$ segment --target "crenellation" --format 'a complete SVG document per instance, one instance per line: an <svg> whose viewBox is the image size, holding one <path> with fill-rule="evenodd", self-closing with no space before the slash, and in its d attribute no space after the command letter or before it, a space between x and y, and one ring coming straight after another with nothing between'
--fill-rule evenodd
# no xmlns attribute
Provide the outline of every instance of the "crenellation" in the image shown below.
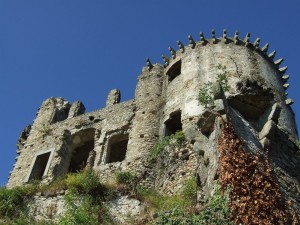
<svg viewBox="0 0 300 225"><path fill-rule="evenodd" d="M267 42L261 49L262 52L266 54L267 54L269 46L269 45Z"/></svg>
<svg viewBox="0 0 300 225"><path fill-rule="evenodd" d="M235 44L238 44L239 40L239 31L235 31L234 38L233 39Z"/></svg>
<svg viewBox="0 0 300 225"><path fill-rule="evenodd" d="M270 60L273 60L277 52L275 50L271 52L268 56Z"/></svg>
<svg viewBox="0 0 300 225"><path fill-rule="evenodd" d="M254 49L259 49L260 42L260 38L256 38L256 39L253 44L253 46L256 48Z"/></svg>
<svg viewBox="0 0 300 225"><path fill-rule="evenodd" d="M284 67L279 68L279 70L281 73L285 73L287 71L288 67L286 66Z"/></svg>
<svg viewBox="0 0 300 225"><path fill-rule="evenodd" d="M194 47L195 49L196 43L191 35L188 35L189 43L189 44L193 50Z"/></svg>
<svg viewBox="0 0 300 225"><path fill-rule="evenodd" d="M86 112L82 102L76 101L71 104L62 98L49 98L43 102L32 125L24 129L17 143L18 156L7 185L9 188L26 184L35 178L46 184L61 176L84 169L92 169L98 172L103 181L114 182L116 172L129 171L135 174L145 188L152 188L164 194L173 195L182 190L183 183L195 174L199 181L198 202L204 202L210 197L218 175L218 142L224 121L231 121L240 139L244 141L246 150L263 156L266 145L270 151L272 167L279 178L280 186L287 197L294 200L295 210L300 213L300 201L295 194L300 176L291 171L300 169L300 161L295 155L295 146L290 144L290 139L298 141L298 133L292 108L293 100L286 97L285 90L290 86L286 82L290 77L284 74L288 67L277 68L283 61L283 57L273 62L276 50L267 55L269 44L260 48L260 38L256 39L252 45L249 32L243 40L239 38L239 31L235 32L232 38L227 36L227 30L223 29L222 37L216 38L214 29L211 39L205 39L204 34L200 31L200 42L195 42L191 35L188 36L189 42L186 47L178 40L178 51L170 47L171 58L162 55L164 64L152 64L149 57L138 78L134 99L120 103L121 95L120 90L114 89L110 91L104 108L91 112ZM165 150L165 156L158 159L157 164L149 164L149 158L157 140L165 136L174 134L178 131L183 131L187 141L180 147L173 148L169 146ZM200 90L206 90L203 97L207 104L203 103L199 96ZM50 200L47 204L52 205Z"/></svg>
<svg viewBox="0 0 300 225"><path fill-rule="evenodd" d="M225 44L227 41L227 30L225 29L223 29L223 34L222 38Z"/></svg>
<svg viewBox="0 0 300 225"><path fill-rule="evenodd" d="M176 57L176 51L171 47L168 48L168 49L170 52L173 59L177 58Z"/></svg>
<svg viewBox="0 0 300 225"><path fill-rule="evenodd" d="M177 39L177 43L182 53L184 52L184 48L185 49L183 44L178 40Z"/></svg>
<svg viewBox="0 0 300 225"><path fill-rule="evenodd" d="M206 42L204 35L204 33L202 32L200 32L200 41L203 46Z"/></svg>
<svg viewBox="0 0 300 225"><path fill-rule="evenodd" d="M161 56L164 62L164 66L165 64L166 68L169 64L169 58L164 55Z"/></svg>
<svg viewBox="0 0 300 225"><path fill-rule="evenodd" d="M248 47L250 44L250 33L247 33L244 39L245 45L245 47Z"/></svg>
<svg viewBox="0 0 300 225"><path fill-rule="evenodd" d="M274 62L275 65L278 66L285 60L283 58L279 58L281 59L278 59L275 61Z"/></svg>

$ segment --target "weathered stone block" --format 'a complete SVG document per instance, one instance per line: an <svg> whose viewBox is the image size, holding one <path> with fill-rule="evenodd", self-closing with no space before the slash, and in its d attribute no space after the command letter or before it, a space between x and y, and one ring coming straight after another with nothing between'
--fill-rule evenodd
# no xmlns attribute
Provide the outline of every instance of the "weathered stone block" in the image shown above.
<svg viewBox="0 0 300 225"><path fill-rule="evenodd" d="M77 101L73 103L72 103L71 107L69 111L68 118L70 118L75 117L79 115L84 114L85 110L85 107L82 102L78 101Z"/></svg>
<svg viewBox="0 0 300 225"><path fill-rule="evenodd" d="M112 106L110 105L118 104L119 103L121 98L121 94L120 90L116 89L112 89L114 90L111 90L109 94L106 102L106 106Z"/></svg>
<svg viewBox="0 0 300 225"><path fill-rule="evenodd" d="M265 112L259 119L258 125L260 129L262 128L267 121L271 120L275 122L277 125L278 121L279 117L280 117L281 107L278 103L276 103L271 106L273 107L269 107Z"/></svg>
<svg viewBox="0 0 300 225"><path fill-rule="evenodd" d="M270 120L264 125L264 126L259 134L259 138L260 140L266 137L270 139L273 139L275 132L277 128L277 127L274 121Z"/></svg>
<svg viewBox="0 0 300 225"><path fill-rule="evenodd" d="M215 111L221 114L225 114L226 112L224 103L222 99L218 99L214 101L214 111Z"/></svg>
<svg viewBox="0 0 300 225"><path fill-rule="evenodd" d="M225 95L224 97L224 92L221 85L220 86L219 82L215 82L217 83L213 83L212 88L213 97L215 100L220 99L224 99Z"/></svg>

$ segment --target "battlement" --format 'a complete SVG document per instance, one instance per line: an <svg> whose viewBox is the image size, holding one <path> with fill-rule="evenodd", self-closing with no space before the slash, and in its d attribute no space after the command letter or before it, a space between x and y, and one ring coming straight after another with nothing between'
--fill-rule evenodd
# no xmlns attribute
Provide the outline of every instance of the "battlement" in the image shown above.
<svg viewBox="0 0 300 225"><path fill-rule="evenodd" d="M250 33L247 33L245 38L240 38L237 30L232 38L227 36L227 31L223 30L222 37L217 38L213 29L212 37L208 39L200 32L200 40L196 42L190 34L188 38L189 42L186 46L177 40L178 51L169 46L170 58L162 54L163 64L152 64L149 58L146 59L146 64L138 78L134 99L120 103L121 92L114 88L107 97L106 107L86 114L84 104L78 101L71 104L62 98L50 98L44 101L32 126L25 128L18 141L17 160L8 182L8 187L19 186L38 179L45 184L60 176L86 168L91 168L99 172L103 179L111 177L114 171L132 171L138 175L144 176L148 170L147 161L155 144L159 137L173 134L177 131L182 130L198 155L193 158L192 165L196 163L195 157L204 158L210 157L214 166L208 168L204 165L203 170L210 174L217 169L216 139L218 134L216 114L231 118L241 138L247 147L255 152L261 152L270 146L285 146L285 150L279 154L292 156L295 147L292 143L288 147L289 139L298 140L298 134L293 112L290 106L294 101L287 97L286 89L289 76L285 74L287 67L280 67L283 59L275 59L276 50L268 54L269 43L260 48L260 38L256 38L254 42L250 42ZM287 168L288 172L300 166L298 160L293 166L280 163L274 155L274 167ZM214 177L202 174L204 181L203 188L207 196Z"/></svg>

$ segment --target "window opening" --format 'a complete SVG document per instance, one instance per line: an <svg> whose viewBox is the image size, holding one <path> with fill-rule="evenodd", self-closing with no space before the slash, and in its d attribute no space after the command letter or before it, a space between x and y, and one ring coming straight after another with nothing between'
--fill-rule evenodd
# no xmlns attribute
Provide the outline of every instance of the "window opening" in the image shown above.
<svg viewBox="0 0 300 225"><path fill-rule="evenodd" d="M118 162L125 160L127 150L128 140L128 134L124 135L119 135L111 138L111 139L109 142L107 154L107 163Z"/></svg>
<svg viewBox="0 0 300 225"><path fill-rule="evenodd" d="M93 151L94 147L94 143L95 129L87 129L89 130L84 130L78 133L74 136L73 141L75 144L73 142L73 147L71 159L69 167L69 172L77 172L85 168L87 165L90 154Z"/></svg>
<svg viewBox="0 0 300 225"><path fill-rule="evenodd" d="M165 123L165 135L168 136L174 134L178 131L180 131L182 130L181 115L181 111L177 111L170 115L170 119L168 119Z"/></svg>
<svg viewBox="0 0 300 225"><path fill-rule="evenodd" d="M173 64L167 72L166 75L167 73L169 81L171 81L176 77L181 74L181 60L179 60L179 61Z"/></svg>
<svg viewBox="0 0 300 225"><path fill-rule="evenodd" d="M52 152L46 152L48 153L41 154L37 156L35 160L34 165L32 168L28 181L37 180L42 180L43 176L46 175L46 169L51 153Z"/></svg>

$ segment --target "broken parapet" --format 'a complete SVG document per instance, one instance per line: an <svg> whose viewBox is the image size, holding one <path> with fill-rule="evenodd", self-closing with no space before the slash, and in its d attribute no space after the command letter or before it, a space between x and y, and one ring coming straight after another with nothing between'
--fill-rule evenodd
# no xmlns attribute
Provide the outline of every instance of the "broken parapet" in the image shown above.
<svg viewBox="0 0 300 225"><path fill-rule="evenodd" d="M81 101L77 101L73 103L72 104L69 111L68 118L76 117L77 116L81 115L85 113L85 107Z"/></svg>
<svg viewBox="0 0 300 225"><path fill-rule="evenodd" d="M109 94L106 102L106 106L108 107L109 106L113 106L111 105L117 104L119 103L121 98L121 94L120 90L116 89L112 89L114 90L111 90Z"/></svg>
<svg viewBox="0 0 300 225"><path fill-rule="evenodd" d="M22 185L34 178L46 183L69 172L75 172L81 168L92 168L109 179L116 170L126 171L130 166L130 171L138 175L143 175L150 182L144 167L157 140L162 136L174 134L178 131L183 131L190 143L199 154L199 174L202 185L198 188L204 190L204 195L209 197L214 182L217 178L217 141L223 121L230 118L237 129L237 133L247 146L247 150L254 149L256 153L263 152L264 137L277 152L271 152L275 170L281 169L290 179L286 186L299 188L294 180L300 177L292 171L299 171L299 163L295 157L293 146L289 147L289 138L298 140L297 129L293 112L291 108L292 100L287 98L285 92L289 84L285 84L288 76L284 74L287 67L278 68L283 59L275 60L275 52L268 54L268 44L261 48L259 37L252 44L249 32L242 40L237 32L231 38L225 29L220 37L216 37L214 29L211 38L204 38L204 34L200 33L200 41L193 40L192 36L188 36L189 43L185 46L178 40L179 49L168 48L171 56L163 56L163 65L152 63L147 58L146 65L138 78L134 99L120 103L120 91L115 89L109 93L105 108L84 114L84 106L79 101L72 104L61 98L50 98L44 102L38 114L27 140L23 141L24 148L21 152L8 183L9 187ZM208 104L203 104L199 99L199 90L206 90L204 97ZM188 159L185 151L183 161ZM287 192L288 188L280 184ZM281 153L280 159L275 155ZM287 156L286 160L278 162ZM209 110L206 106L213 106ZM285 165L292 161L291 165Z"/></svg>

